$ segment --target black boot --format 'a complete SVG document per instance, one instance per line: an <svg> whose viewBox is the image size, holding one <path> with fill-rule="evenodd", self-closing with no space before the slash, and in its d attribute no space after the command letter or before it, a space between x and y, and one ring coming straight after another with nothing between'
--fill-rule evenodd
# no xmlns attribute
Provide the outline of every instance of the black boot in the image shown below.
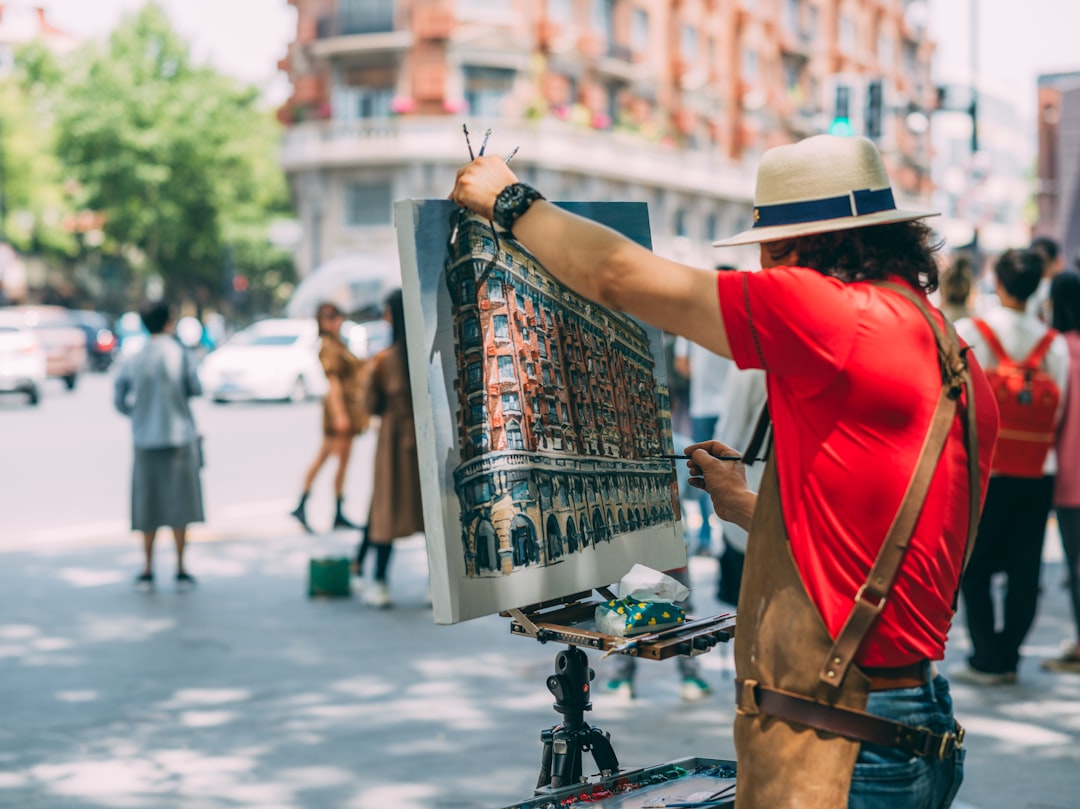
<svg viewBox="0 0 1080 809"><path fill-rule="evenodd" d="M357 577L363 578L363 571L366 558L370 545L367 526L360 528L361 541L358 548L353 568L353 571Z"/></svg>
<svg viewBox="0 0 1080 809"><path fill-rule="evenodd" d="M336 529L351 529L355 530L360 527L353 523L345 517L342 510L343 498L338 496L337 500L336 511L333 526Z"/></svg>
<svg viewBox="0 0 1080 809"><path fill-rule="evenodd" d="M306 502L310 493L304 492L301 496L298 506L294 510L290 512L290 516L294 517L302 526L306 533L314 533L307 521L306 514Z"/></svg>

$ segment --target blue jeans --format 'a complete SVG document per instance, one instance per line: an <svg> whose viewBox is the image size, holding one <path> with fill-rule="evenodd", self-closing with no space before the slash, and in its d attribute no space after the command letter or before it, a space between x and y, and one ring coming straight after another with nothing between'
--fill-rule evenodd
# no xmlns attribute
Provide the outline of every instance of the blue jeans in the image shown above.
<svg viewBox="0 0 1080 809"><path fill-rule="evenodd" d="M931 756L917 757L895 748L885 748L863 743L855 767L847 809L947 809L951 804L962 782L965 750L960 749L944 761ZM924 726L938 734L956 729L947 679L938 675L934 680L920 687L870 693L867 712L914 726Z"/></svg>

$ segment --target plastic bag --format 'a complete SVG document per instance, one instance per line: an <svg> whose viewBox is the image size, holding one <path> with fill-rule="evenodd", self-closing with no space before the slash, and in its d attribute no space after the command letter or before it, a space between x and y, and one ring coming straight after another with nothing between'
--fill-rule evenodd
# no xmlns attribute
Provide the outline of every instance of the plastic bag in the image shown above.
<svg viewBox="0 0 1080 809"><path fill-rule="evenodd" d="M624 636L657 630L677 625L685 621L685 611L673 603L685 599L690 593L689 589L671 577L663 573L636 563L620 582L619 589L620 597L599 605L594 612L597 630L607 635Z"/></svg>

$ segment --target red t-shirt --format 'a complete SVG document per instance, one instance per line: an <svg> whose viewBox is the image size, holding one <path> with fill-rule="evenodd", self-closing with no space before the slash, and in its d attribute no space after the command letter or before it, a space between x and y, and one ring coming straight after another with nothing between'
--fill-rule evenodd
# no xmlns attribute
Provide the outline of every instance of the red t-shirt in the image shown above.
<svg viewBox="0 0 1080 809"><path fill-rule="evenodd" d="M806 268L778 267L755 273L719 273L717 283L722 314L735 362L740 367L766 370L782 509L793 556L809 594L834 638L849 615L857 589L863 584L909 484L941 387L935 340L921 313L897 293L862 282L847 284ZM891 667L943 656L968 529L968 473L962 419L955 420L902 566L882 614L862 644L856 662L868 666ZM983 497L997 428L997 408L983 374L969 352L975 384Z"/></svg>

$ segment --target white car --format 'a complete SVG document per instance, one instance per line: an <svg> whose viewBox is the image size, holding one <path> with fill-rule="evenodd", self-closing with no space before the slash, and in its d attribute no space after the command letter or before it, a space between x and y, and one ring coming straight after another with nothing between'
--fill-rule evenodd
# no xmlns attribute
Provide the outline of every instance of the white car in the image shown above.
<svg viewBox="0 0 1080 809"><path fill-rule="evenodd" d="M37 405L40 399L41 388L47 378L47 360L46 353L31 330L14 319L0 317L0 392L14 392L26 394L31 405Z"/></svg>
<svg viewBox="0 0 1080 809"><path fill-rule="evenodd" d="M206 356L199 367L199 377L206 396L217 402L248 400L280 400L298 402L312 397L325 395L327 382L318 359L319 341L316 322L312 319L267 319L256 323L238 332L223 345Z"/></svg>

